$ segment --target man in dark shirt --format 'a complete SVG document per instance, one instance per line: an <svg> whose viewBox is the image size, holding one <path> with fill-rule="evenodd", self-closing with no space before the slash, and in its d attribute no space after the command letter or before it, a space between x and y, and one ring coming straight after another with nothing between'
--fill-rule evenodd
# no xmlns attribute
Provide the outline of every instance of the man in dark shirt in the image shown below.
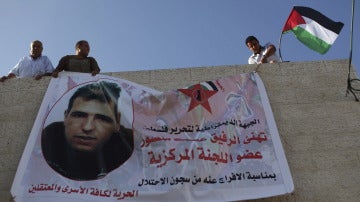
<svg viewBox="0 0 360 202"><path fill-rule="evenodd" d="M84 40L80 40L82 41L77 42L75 46L76 51L76 55L67 55L61 58L58 65L53 72L52 75L55 79L58 75L58 73L64 70L65 71L79 72L90 73L94 76L100 72L100 69L95 58L91 57L87 57L90 51L90 47L88 42Z"/></svg>
<svg viewBox="0 0 360 202"><path fill-rule="evenodd" d="M55 122L48 125L43 131L41 144L44 157L50 167L65 177L75 180L92 180L101 178L111 171L117 168L130 158L134 148L132 129L127 129L120 125L120 114L118 111L117 101L121 90L117 84L104 81L97 83L88 84L78 89L69 100L68 108L65 112L64 122Z"/></svg>

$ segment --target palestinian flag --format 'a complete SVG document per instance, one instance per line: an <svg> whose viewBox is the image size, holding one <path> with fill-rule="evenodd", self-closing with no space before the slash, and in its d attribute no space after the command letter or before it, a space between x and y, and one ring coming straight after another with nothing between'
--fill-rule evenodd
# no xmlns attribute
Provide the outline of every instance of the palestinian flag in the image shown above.
<svg viewBox="0 0 360 202"><path fill-rule="evenodd" d="M295 6L291 12L286 22L282 31L282 34L292 31L295 35L297 39L311 49L322 54L326 53L335 41L341 30L344 25L342 22L335 22L317 11L313 9L306 7Z"/></svg>

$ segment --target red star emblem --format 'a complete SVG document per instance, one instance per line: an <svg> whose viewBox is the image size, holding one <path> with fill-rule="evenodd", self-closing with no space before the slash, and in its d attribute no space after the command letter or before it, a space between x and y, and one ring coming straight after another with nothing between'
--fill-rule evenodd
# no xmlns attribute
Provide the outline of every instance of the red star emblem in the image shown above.
<svg viewBox="0 0 360 202"><path fill-rule="evenodd" d="M191 98L190 106L189 107L188 112L195 108L196 106L201 105L209 112L211 113L211 108L209 104L208 99L212 96L218 92L216 91L214 91L203 89L201 85L200 84L196 84L188 89L178 89L179 91L188 96Z"/></svg>

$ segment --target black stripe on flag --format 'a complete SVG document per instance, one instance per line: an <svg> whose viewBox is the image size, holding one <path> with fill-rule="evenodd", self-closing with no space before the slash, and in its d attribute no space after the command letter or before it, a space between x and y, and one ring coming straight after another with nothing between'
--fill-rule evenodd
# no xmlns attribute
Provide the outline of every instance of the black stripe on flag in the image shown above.
<svg viewBox="0 0 360 202"><path fill-rule="evenodd" d="M217 91L218 91L218 89L216 85L215 85L213 81L207 81L205 82L201 82L200 85L201 85L208 90Z"/></svg>
<svg viewBox="0 0 360 202"><path fill-rule="evenodd" d="M341 30L344 25L342 22L336 22L327 17L321 13L313 9L308 7L294 6L294 10L296 10L300 15L311 19L315 21L324 27L338 34L339 34Z"/></svg>

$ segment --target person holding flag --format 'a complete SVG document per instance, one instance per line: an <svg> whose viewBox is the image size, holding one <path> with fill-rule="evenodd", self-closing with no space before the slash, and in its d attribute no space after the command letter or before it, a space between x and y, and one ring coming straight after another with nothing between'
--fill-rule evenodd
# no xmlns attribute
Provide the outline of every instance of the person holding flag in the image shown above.
<svg viewBox="0 0 360 202"><path fill-rule="evenodd" d="M254 64L271 63L275 63L280 61L279 58L276 53L276 49L274 45L270 43L265 44L265 46L261 46L258 40L255 36L248 36L245 41L246 46L254 53L249 57L248 62L250 64Z"/></svg>

